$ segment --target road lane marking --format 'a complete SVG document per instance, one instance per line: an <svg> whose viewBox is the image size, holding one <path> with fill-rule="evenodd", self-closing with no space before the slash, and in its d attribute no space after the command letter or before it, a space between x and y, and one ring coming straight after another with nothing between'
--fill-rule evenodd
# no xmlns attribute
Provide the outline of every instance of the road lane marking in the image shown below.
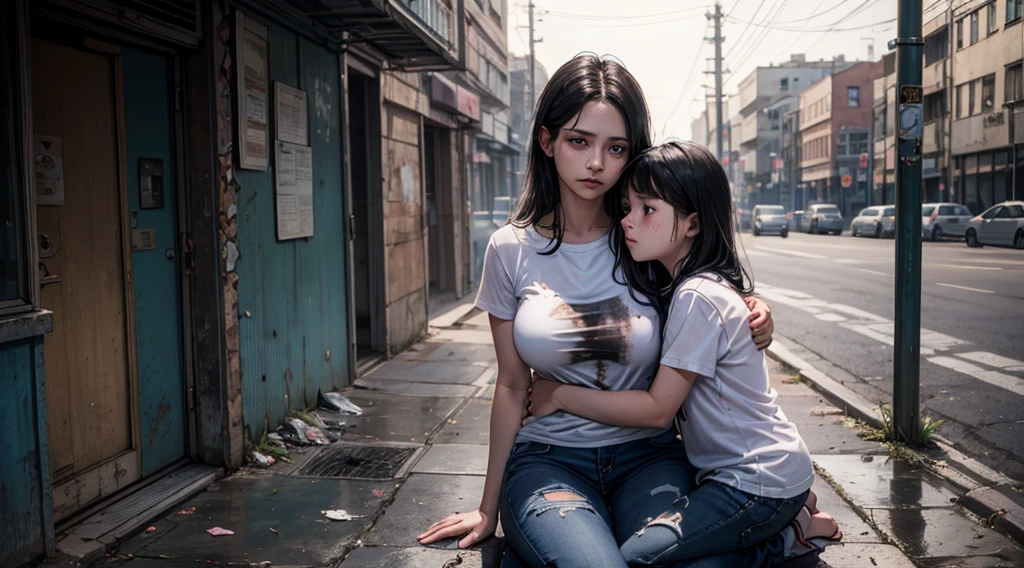
<svg viewBox="0 0 1024 568"><path fill-rule="evenodd" d="M871 270L870 269L858 268L854 268L857 270L864 272L882 276L891 277L892 275L883 272Z"/></svg>
<svg viewBox="0 0 1024 568"><path fill-rule="evenodd" d="M973 266L967 265L945 264L941 264L941 266L952 268L968 269L975 270L998 271L1003 270L1003 267Z"/></svg>
<svg viewBox="0 0 1024 568"><path fill-rule="evenodd" d="M754 248L763 251L767 251L785 255L811 259L826 259L826 256L815 254L776 248L774 247L767 247L759 245Z"/></svg>
<svg viewBox="0 0 1024 568"><path fill-rule="evenodd" d="M814 315L817 319L828 322L839 322L848 321L845 317L840 315L826 312L827 313L821 313Z"/></svg>
<svg viewBox="0 0 1024 568"><path fill-rule="evenodd" d="M993 367L1016 371L1017 370L1024 367L1024 362L1001 356L987 352L970 352L957 354L957 357L966 359Z"/></svg>
<svg viewBox="0 0 1024 568"><path fill-rule="evenodd" d="M854 259L834 259L834 262L841 264L851 265L856 264L863 264L868 263L873 261Z"/></svg>
<svg viewBox="0 0 1024 568"><path fill-rule="evenodd" d="M940 283L936 283L937 286L941 286L946 287L968 291L972 291L980 293L991 294L995 294L992 291L975 288L969 287L950 284Z"/></svg>
<svg viewBox="0 0 1024 568"><path fill-rule="evenodd" d="M986 370L964 361L950 357L939 356L928 359L929 362L933 363L970 376L977 379L1012 392L1019 395L1024 396L1024 380L999 372Z"/></svg>

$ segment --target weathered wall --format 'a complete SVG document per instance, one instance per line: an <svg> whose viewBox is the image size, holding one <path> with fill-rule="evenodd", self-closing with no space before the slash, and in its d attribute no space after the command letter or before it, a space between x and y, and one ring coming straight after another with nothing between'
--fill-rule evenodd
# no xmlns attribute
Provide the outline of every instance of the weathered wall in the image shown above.
<svg viewBox="0 0 1024 568"><path fill-rule="evenodd" d="M429 113L429 98L420 88L420 75L401 73L384 73L382 77L382 134L385 252L386 314L389 354L398 354L427 331L426 227L424 223L424 201L422 179L422 115Z"/></svg>
<svg viewBox="0 0 1024 568"><path fill-rule="evenodd" d="M246 13L269 29L270 148L275 144L274 80L307 92L309 144L312 148L314 211L314 237L278 242L277 235L273 149L269 171L235 170L234 177L238 184L233 225L237 223L237 320L244 428L250 440L267 428L273 429L293 410L315 403L318 388L328 391L348 385L348 325L345 239L346 235L339 104L340 82L338 56L282 27Z"/></svg>
<svg viewBox="0 0 1024 568"><path fill-rule="evenodd" d="M45 431L39 427L45 424L45 401L42 386L42 337L32 339L0 344L0 389L4 393L0 400L0 428L7 433L4 451L0 453L0 566L17 566L44 553L44 531L51 521L44 508L50 508L48 458L40 459L41 455L48 456Z"/></svg>

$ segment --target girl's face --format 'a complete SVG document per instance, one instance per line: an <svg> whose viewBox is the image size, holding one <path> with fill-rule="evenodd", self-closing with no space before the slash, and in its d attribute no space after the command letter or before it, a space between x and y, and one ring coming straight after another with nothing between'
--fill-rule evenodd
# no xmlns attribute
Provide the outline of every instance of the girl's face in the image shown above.
<svg viewBox="0 0 1024 568"><path fill-rule="evenodd" d="M700 230L696 213L677 217L674 209L669 203L653 197L639 195L631 186L622 204L624 217L621 221L626 244L633 259L638 262L659 261L673 274L679 261L689 253L694 238Z"/></svg>
<svg viewBox="0 0 1024 568"><path fill-rule="evenodd" d="M629 157L629 142L624 118L616 107L604 101L592 101L586 103L576 119L572 120L560 129L556 138L552 138L549 130L545 126L540 129L539 142L546 155L554 159L564 203L567 191L581 200L589 201L602 198L617 181Z"/></svg>

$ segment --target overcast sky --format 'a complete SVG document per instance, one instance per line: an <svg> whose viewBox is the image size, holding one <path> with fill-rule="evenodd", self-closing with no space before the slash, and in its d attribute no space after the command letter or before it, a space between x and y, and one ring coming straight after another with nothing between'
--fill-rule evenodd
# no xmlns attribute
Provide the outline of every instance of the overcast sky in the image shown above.
<svg viewBox="0 0 1024 568"><path fill-rule="evenodd" d="M713 69L714 45L702 39L713 36L713 25L704 15L714 7L708 0L535 0L536 37L544 40L536 45L536 58L550 73L578 53L586 51L617 56L638 79L650 104L656 141L669 137L690 138L690 123L704 109L704 85L714 86L714 77L701 72ZM805 53L808 60L829 59L840 53L850 60L867 60L870 41L862 38L874 38L875 60L887 51L886 43L896 35L897 2L893 0L722 0L722 13L728 15L723 26L724 67L732 72L725 75L724 94L736 93L738 83L756 67L787 61L792 53ZM528 0L509 0L509 52L519 55L528 54Z"/></svg>

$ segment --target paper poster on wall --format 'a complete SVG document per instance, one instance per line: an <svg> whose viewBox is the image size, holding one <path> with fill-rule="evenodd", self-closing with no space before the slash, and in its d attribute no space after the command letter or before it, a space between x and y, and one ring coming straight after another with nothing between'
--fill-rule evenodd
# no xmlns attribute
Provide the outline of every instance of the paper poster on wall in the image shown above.
<svg viewBox="0 0 1024 568"><path fill-rule="evenodd" d="M236 14L236 69L238 98L238 126L239 162L238 167L253 170L266 170L269 162L267 127L268 78L267 66L268 54L267 29L247 18L239 10Z"/></svg>
<svg viewBox="0 0 1024 568"><path fill-rule="evenodd" d="M34 138L34 162L37 205L63 205L65 200L63 170L62 149L61 138L36 134Z"/></svg>
<svg viewBox="0 0 1024 568"><path fill-rule="evenodd" d="M276 144L275 163L275 192L278 240L286 240L305 237L312 237L314 233L312 155L310 147L280 141Z"/></svg>
<svg viewBox="0 0 1024 568"><path fill-rule="evenodd" d="M308 145L308 106L306 92L294 88L280 82L275 82L276 128L276 135L278 140L300 145Z"/></svg>

